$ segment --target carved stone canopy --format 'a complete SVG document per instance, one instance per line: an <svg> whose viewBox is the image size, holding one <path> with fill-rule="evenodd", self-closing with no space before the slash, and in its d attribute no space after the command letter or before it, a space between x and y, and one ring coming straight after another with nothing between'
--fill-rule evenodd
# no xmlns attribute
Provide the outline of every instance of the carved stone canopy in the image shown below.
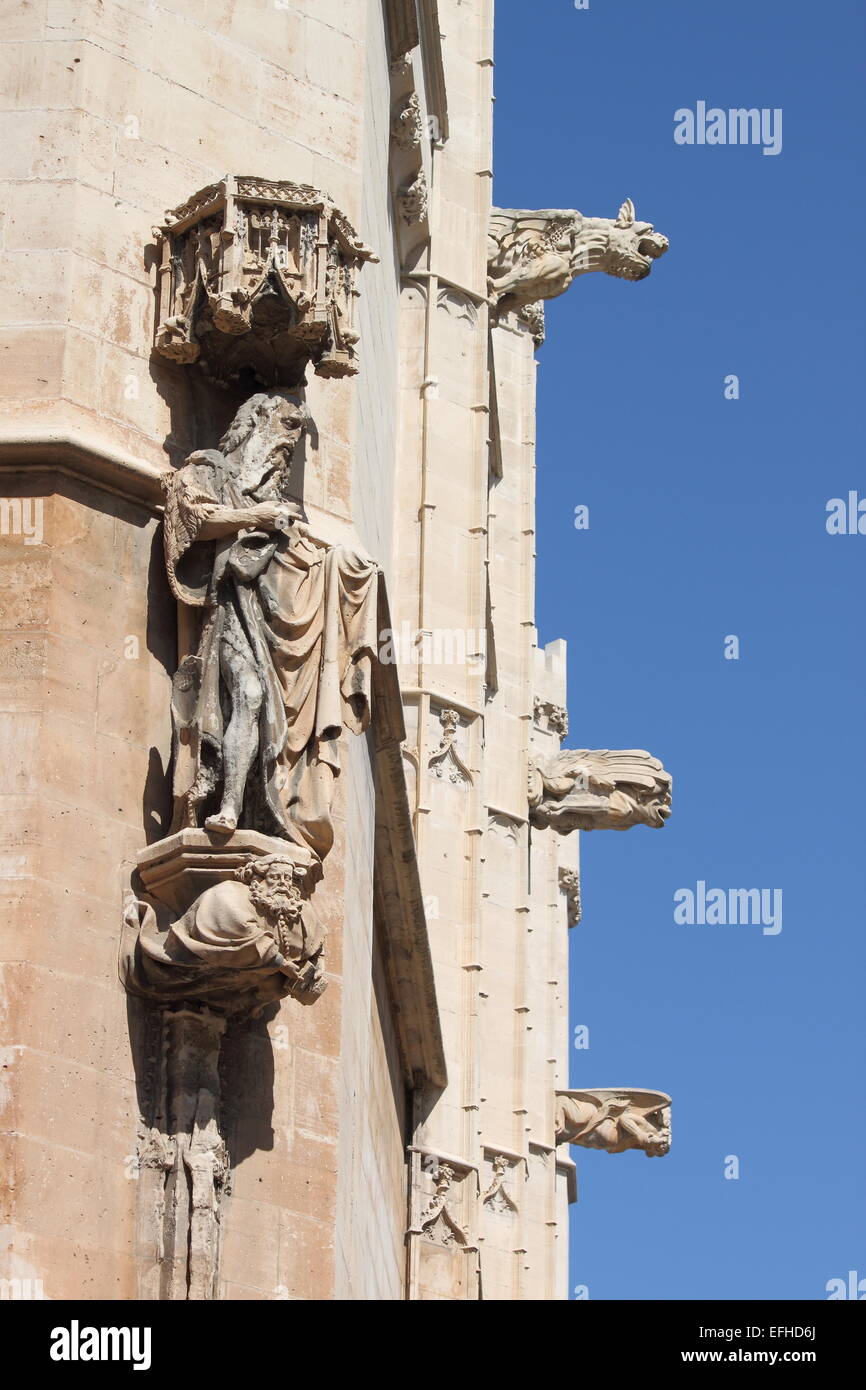
<svg viewBox="0 0 866 1390"><path fill-rule="evenodd" d="M667 1155L671 1144L670 1112L671 1098L666 1093L632 1088L557 1091L556 1144L567 1142L588 1148L603 1149L610 1153L619 1153L629 1149L642 1150L649 1157Z"/></svg>
<svg viewBox="0 0 866 1390"><path fill-rule="evenodd" d="M208 374L225 383L247 370L262 385L302 385L307 364L312 361L317 374L329 378L357 373L355 311L357 273L365 261L379 259L357 236L349 222L325 194L309 186L248 176L226 176L166 214L166 223L155 231L162 249L155 349L161 355L182 365L198 362Z"/></svg>
<svg viewBox="0 0 866 1390"><path fill-rule="evenodd" d="M559 754L530 761L528 794L531 823L541 828L551 826L561 833L579 830L607 829L626 830L639 823L659 829L671 813L671 777L660 761L644 750L585 750L563 749Z"/></svg>

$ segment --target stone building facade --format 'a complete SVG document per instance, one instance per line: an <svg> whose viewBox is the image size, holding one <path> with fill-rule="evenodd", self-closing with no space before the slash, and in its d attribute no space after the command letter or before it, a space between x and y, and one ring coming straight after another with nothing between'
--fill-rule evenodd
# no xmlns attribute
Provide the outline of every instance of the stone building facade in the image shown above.
<svg viewBox="0 0 866 1390"><path fill-rule="evenodd" d="M567 935L579 916L579 831L664 824L671 778L647 752L567 749L565 643L537 646L534 609L534 382L545 300L592 270L640 280L668 245L627 201L610 215L492 208L493 0L47 0L4 13L0 433L2 548L2 1201L0 1279L39 1282L49 1299L554 1299L566 1297L568 1205L577 1193L568 1143L665 1153L670 1099L661 1092L568 1091Z"/></svg>

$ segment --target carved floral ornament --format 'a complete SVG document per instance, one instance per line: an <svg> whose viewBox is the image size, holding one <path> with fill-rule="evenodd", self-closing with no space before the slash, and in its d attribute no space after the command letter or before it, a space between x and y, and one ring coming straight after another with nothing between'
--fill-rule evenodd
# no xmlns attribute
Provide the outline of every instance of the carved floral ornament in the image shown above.
<svg viewBox="0 0 866 1390"><path fill-rule="evenodd" d="M419 170L410 181L405 184L399 194L398 199L404 221L408 224L420 223L426 219L428 214L428 190L425 176L423 170Z"/></svg>
<svg viewBox="0 0 866 1390"><path fill-rule="evenodd" d="M534 721L537 726L555 734L561 738L567 736L569 727L567 708L546 700L539 696L534 697Z"/></svg>
<svg viewBox="0 0 866 1390"><path fill-rule="evenodd" d="M420 147L424 134L424 124L417 92L412 92L401 101L394 111L391 123L391 135L394 141L401 149L410 150Z"/></svg>
<svg viewBox="0 0 866 1390"><path fill-rule="evenodd" d="M197 362L217 380L229 381L248 369L262 385L297 386L311 360L318 376L338 377L357 373L355 311L357 273L365 262L379 260L326 195L310 186L247 176L227 176L167 213L165 223L154 230L161 247L156 353L183 365Z"/></svg>

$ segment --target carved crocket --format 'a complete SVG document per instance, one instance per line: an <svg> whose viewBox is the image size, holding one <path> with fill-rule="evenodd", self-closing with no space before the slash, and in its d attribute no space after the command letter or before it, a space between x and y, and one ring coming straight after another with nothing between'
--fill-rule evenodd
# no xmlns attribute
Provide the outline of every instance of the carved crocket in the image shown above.
<svg viewBox="0 0 866 1390"><path fill-rule="evenodd" d="M617 278L636 281L649 275L653 261L668 251L669 239L655 232L652 224L636 220L634 204L628 198L622 205L616 218L590 218L573 209L522 210L493 208L488 241L488 289L491 301L503 310L520 310L535 302L561 295L577 276L599 270Z"/></svg>
<svg viewBox="0 0 866 1390"><path fill-rule="evenodd" d="M660 829L670 814L672 779L660 761L644 750L583 750L565 749L549 758L530 761L528 793L531 823L539 827L551 826L562 833L578 830L608 829L625 830L639 823Z"/></svg>

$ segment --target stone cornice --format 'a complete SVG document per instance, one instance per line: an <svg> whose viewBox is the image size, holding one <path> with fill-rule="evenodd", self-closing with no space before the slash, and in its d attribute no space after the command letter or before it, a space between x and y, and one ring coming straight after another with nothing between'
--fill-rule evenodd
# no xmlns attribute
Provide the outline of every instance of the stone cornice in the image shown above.
<svg viewBox="0 0 866 1390"><path fill-rule="evenodd" d="M105 442L71 427L66 430L35 430L31 433L19 431L0 435L0 470L27 469L55 470L94 484L129 501L144 505L155 514L161 511L161 470L141 459L113 448Z"/></svg>

